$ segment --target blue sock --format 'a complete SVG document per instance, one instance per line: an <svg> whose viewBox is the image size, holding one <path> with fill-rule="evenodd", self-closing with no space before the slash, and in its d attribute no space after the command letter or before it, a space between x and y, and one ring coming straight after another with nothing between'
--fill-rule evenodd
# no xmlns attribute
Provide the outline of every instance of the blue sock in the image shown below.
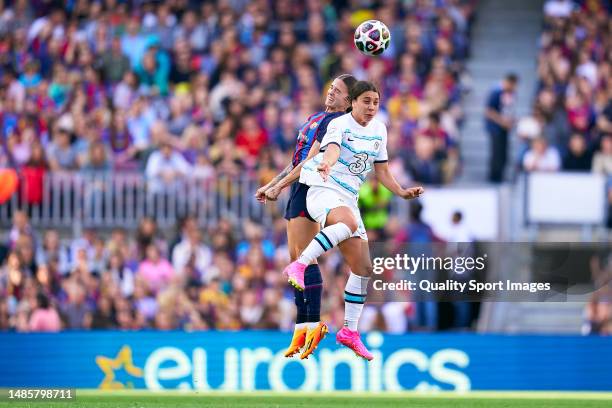
<svg viewBox="0 0 612 408"><path fill-rule="evenodd" d="M307 322L320 322L320 314L322 291L323 287L322 282L322 276L318 264L312 264L307 266L304 277L304 282L305 286L304 295L305 303L307 307Z"/></svg>
<svg viewBox="0 0 612 408"><path fill-rule="evenodd" d="M304 292L294 288L294 296L295 302L297 309L296 324L304 323L307 322L307 307L304 296Z"/></svg>

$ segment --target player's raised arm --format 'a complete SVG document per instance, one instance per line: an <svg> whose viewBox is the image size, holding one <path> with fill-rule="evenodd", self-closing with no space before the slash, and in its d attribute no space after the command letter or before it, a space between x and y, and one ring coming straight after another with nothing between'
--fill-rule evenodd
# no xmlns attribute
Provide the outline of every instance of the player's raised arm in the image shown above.
<svg viewBox="0 0 612 408"><path fill-rule="evenodd" d="M375 163L374 164L375 175L378 181L393 193L405 199L413 199L419 197L424 191L423 187L402 188L390 171L387 161Z"/></svg>
<svg viewBox="0 0 612 408"><path fill-rule="evenodd" d="M315 141L312 146L306 159L298 164L298 165L292 168L290 172L284 175L278 182L273 185L269 186L265 191L265 198L272 201L276 200L284 188L291 184L298 179L299 179L301 170L305 162L309 160L317 154L319 153L320 147L320 143L317 141Z"/></svg>
<svg viewBox="0 0 612 408"><path fill-rule="evenodd" d="M266 191L273 187L282 179L290 173L294 167L292 163L287 166L269 182L263 186L258 189L255 194L256 199L261 202L265 202L267 197L266 196Z"/></svg>

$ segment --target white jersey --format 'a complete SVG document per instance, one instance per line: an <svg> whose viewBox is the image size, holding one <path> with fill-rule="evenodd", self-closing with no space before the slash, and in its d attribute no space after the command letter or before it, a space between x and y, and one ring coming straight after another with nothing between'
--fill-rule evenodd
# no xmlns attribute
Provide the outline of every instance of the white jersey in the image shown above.
<svg viewBox="0 0 612 408"><path fill-rule="evenodd" d="M373 169L374 163L386 162L388 158L386 146L387 142L387 130L385 125L374 117L365 128L356 122L351 113L348 113L330 121L326 133L321 142L321 152L304 163L300 176L300 182L310 186L318 186L332 188L352 199L357 200L360 187L366 179L366 175ZM332 167L327 181L323 181L321 175L317 172L316 168L323 158L323 153L329 144L337 144L340 148L340 156L338 160Z"/></svg>

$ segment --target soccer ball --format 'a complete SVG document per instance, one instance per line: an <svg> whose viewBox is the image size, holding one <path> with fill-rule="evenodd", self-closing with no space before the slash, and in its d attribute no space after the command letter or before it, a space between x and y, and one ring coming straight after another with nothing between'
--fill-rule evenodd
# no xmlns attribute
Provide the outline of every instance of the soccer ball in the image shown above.
<svg viewBox="0 0 612 408"><path fill-rule="evenodd" d="M354 42L357 49L362 53L369 56L376 56L382 54L389 46L391 38L390 32L386 25L380 21L376 20L367 20L360 24L355 31L354 38Z"/></svg>

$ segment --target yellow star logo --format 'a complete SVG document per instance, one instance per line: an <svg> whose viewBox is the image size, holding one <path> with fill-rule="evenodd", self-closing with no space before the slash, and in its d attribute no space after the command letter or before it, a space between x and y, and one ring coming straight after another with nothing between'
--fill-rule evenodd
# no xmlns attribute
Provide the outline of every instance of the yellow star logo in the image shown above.
<svg viewBox="0 0 612 408"><path fill-rule="evenodd" d="M119 369L123 366L126 372L135 377L142 377L143 375L142 369L135 366L132 360L132 351L130 347L125 344L114 359L103 356L96 356L96 363L106 376L104 378L99 386L100 389L121 389L126 387L123 383L115 381L115 370ZM128 383L128 386L134 387L132 383Z"/></svg>

